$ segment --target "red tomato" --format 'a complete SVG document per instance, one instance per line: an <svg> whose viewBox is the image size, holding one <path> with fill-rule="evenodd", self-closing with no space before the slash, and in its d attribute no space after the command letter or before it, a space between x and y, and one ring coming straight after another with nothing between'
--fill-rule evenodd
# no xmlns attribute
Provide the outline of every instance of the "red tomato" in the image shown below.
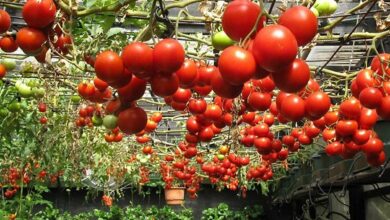
<svg viewBox="0 0 390 220"><path fill-rule="evenodd" d="M219 72L219 70L214 66L200 66L198 70L198 77L196 80L198 86L212 85L211 84L211 80L213 76Z"/></svg>
<svg viewBox="0 0 390 220"><path fill-rule="evenodd" d="M332 140L336 137L336 131L333 129L329 128L325 128L322 133L323 140L326 142L328 142Z"/></svg>
<svg viewBox="0 0 390 220"><path fill-rule="evenodd" d="M271 103L272 96L268 93L257 92L253 92L249 95L248 100L248 104L254 109L260 111L264 111L268 109L270 107Z"/></svg>
<svg viewBox="0 0 390 220"><path fill-rule="evenodd" d="M176 70L176 74L179 80L179 83L180 87L184 88L188 88L193 86L195 83L196 79L198 76L198 69L194 61L186 59L180 69L177 72Z"/></svg>
<svg viewBox="0 0 390 220"><path fill-rule="evenodd" d="M389 65L390 58L390 54L386 53L382 53L374 57L371 63L371 69L375 72L376 72L380 75L384 75L384 71L382 70L385 70L386 74L389 75L390 75L390 63ZM388 62L385 62L386 61Z"/></svg>
<svg viewBox="0 0 390 220"><path fill-rule="evenodd" d="M91 83L80 83L78 86L78 93L83 97L89 97L93 96L95 92L95 88L93 84Z"/></svg>
<svg viewBox="0 0 390 220"><path fill-rule="evenodd" d="M177 111L183 111L185 110L187 106L186 103L179 102L173 101L172 100L171 104L170 104L173 109Z"/></svg>
<svg viewBox="0 0 390 220"><path fill-rule="evenodd" d="M153 93L161 97L170 96L174 94L178 89L179 87L179 83L178 78L176 74L168 75L157 74L152 77L152 78L150 82Z"/></svg>
<svg viewBox="0 0 390 220"><path fill-rule="evenodd" d="M205 86L196 86L193 88L195 92L199 95L205 97L203 96L207 96L212 90L212 87L207 85Z"/></svg>
<svg viewBox="0 0 390 220"><path fill-rule="evenodd" d="M42 124L46 124L48 120L45 116L42 116L40 119L40 123Z"/></svg>
<svg viewBox="0 0 390 220"><path fill-rule="evenodd" d="M45 42L47 40L45 34L40 30L28 27L20 28L16 35L16 41L19 46L23 51L25 53L29 55L35 55L39 53L42 49L42 46Z"/></svg>
<svg viewBox="0 0 390 220"><path fill-rule="evenodd" d="M97 77L106 82L109 84L114 82L119 81L122 79L124 70L123 65L123 63L121 57L116 53L112 51L104 51L97 56L96 59L94 67L96 72Z"/></svg>
<svg viewBox="0 0 390 220"><path fill-rule="evenodd" d="M122 57L124 66L131 72L136 75L140 74L138 75L153 73L153 49L144 43L140 42L135 42L128 44L123 50L121 56Z"/></svg>
<svg viewBox="0 0 390 220"><path fill-rule="evenodd" d="M343 146L344 145L339 142L335 142L328 144L325 148L325 152L330 156L340 155L342 152Z"/></svg>
<svg viewBox="0 0 390 220"><path fill-rule="evenodd" d="M374 87L379 85L379 81L374 77L374 71L373 71L369 69L363 69L357 74L356 79L356 84L358 89L358 93L364 89L368 87Z"/></svg>
<svg viewBox="0 0 390 220"><path fill-rule="evenodd" d="M259 137L267 137L269 133L270 132L269 127L266 123L262 123L253 127L254 130L254 134L258 136Z"/></svg>
<svg viewBox="0 0 390 220"><path fill-rule="evenodd" d="M96 77L95 77L93 81L94 83L94 85L98 90L103 91L108 88L109 85L104 81Z"/></svg>
<svg viewBox="0 0 390 220"><path fill-rule="evenodd" d="M316 137L320 134L321 130L318 128L312 123L310 125L306 125L304 128L304 131L307 136L311 138L315 138Z"/></svg>
<svg viewBox="0 0 390 220"><path fill-rule="evenodd" d="M359 120L359 124L360 128L365 129L371 129L376 124L378 117L377 111L374 109L362 108Z"/></svg>
<svg viewBox="0 0 390 220"><path fill-rule="evenodd" d="M247 81L252 78L256 70L256 63L252 53L246 50L236 46L231 46L223 50L218 61L218 65L222 78L229 84L238 86L243 85Z"/></svg>
<svg viewBox="0 0 390 220"><path fill-rule="evenodd" d="M352 119L356 120L360 118L359 117L361 112L361 105L359 100L353 97L350 98L344 101L340 104L339 112L340 114L348 119Z"/></svg>
<svg viewBox="0 0 390 220"><path fill-rule="evenodd" d="M23 18L26 22L29 27L38 28L43 28L47 26L53 22L55 18L56 11L56 7L54 2L51 0L28 0L23 7L22 12Z"/></svg>
<svg viewBox="0 0 390 220"><path fill-rule="evenodd" d="M188 104L189 110L190 112L195 115L198 114L202 114L206 111L207 105L206 101L203 99L191 99L189 102L189 106Z"/></svg>
<svg viewBox="0 0 390 220"><path fill-rule="evenodd" d="M67 54L69 51L69 49L72 45L72 40L70 36L62 34L63 35L59 36L57 40L54 44L56 50L63 54Z"/></svg>
<svg viewBox="0 0 390 220"><path fill-rule="evenodd" d="M120 99L122 103L127 103L132 102L141 98L145 92L146 88L146 85L147 81L140 79L136 77L133 77L131 81L126 85L125 86L118 89L118 94Z"/></svg>
<svg viewBox="0 0 390 220"><path fill-rule="evenodd" d="M204 115L207 119L211 120L216 121L222 116L222 112L221 108L217 105L213 104L208 104L205 113L204 111Z"/></svg>
<svg viewBox="0 0 390 220"><path fill-rule="evenodd" d="M273 115L269 113L265 113L263 119L264 122L270 126L272 126L274 122L274 117Z"/></svg>
<svg viewBox="0 0 390 220"><path fill-rule="evenodd" d="M284 99L282 103L280 111L283 116L287 119L291 121L298 121L302 119L304 117L305 113L305 103L303 99L296 95L292 94Z"/></svg>
<svg viewBox="0 0 390 220"><path fill-rule="evenodd" d="M293 33L296 38L298 45L302 46L310 42L314 38L317 33L318 23L317 18L313 12L309 8L302 6L295 6L288 9L279 17L278 23L286 27ZM303 29L300 27L306 27Z"/></svg>
<svg viewBox="0 0 390 220"><path fill-rule="evenodd" d="M147 123L147 115L145 111L141 108L137 107L131 107L119 113L118 120L118 126L122 132L126 133L127 134L135 134L143 130L145 127Z"/></svg>
<svg viewBox="0 0 390 220"><path fill-rule="evenodd" d="M289 66L272 74L272 77L276 86L282 91L290 93L293 93L298 92L305 88L310 78L310 71L309 67L304 60L299 59L295 59Z"/></svg>
<svg viewBox="0 0 390 220"><path fill-rule="evenodd" d="M259 80L252 80L253 86L257 87L263 92L272 92L275 88L275 84L273 80L270 76L268 76L264 78Z"/></svg>
<svg viewBox="0 0 390 220"><path fill-rule="evenodd" d="M357 145L361 145L366 143L370 138L371 132L367 130L363 129L360 129L356 131L353 136L353 140Z"/></svg>
<svg viewBox="0 0 390 220"><path fill-rule="evenodd" d="M329 111L331 112L327 112L324 116L325 124L328 126L330 126L337 122L339 119L339 112L337 111Z"/></svg>
<svg viewBox="0 0 390 220"><path fill-rule="evenodd" d="M259 137L261 138L257 138L254 140L254 144L260 154L264 155L270 153L272 150L272 144L271 139L270 139L267 137Z"/></svg>
<svg viewBox="0 0 390 220"><path fill-rule="evenodd" d="M305 108L307 116L315 120L320 118L326 114L329 110L331 105L331 101L329 97L326 93L319 91L321 92L315 92L308 96L306 100L305 101Z"/></svg>
<svg viewBox="0 0 390 220"><path fill-rule="evenodd" d="M118 89L125 86L131 81L133 76L131 72L129 70L125 69L124 70L121 78L113 82L109 83L110 86L114 88Z"/></svg>
<svg viewBox="0 0 390 220"><path fill-rule="evenodd" d="M210 139L212 139L214 135L213 131L211 127L206 127L202 129L199 133L199 139L203 142L208 142L212 140Z"/></svg>
<svg viewBox="0 0 390 220"><path fill-rule="evenodd" d="M173 101L177 102L186 103L188 102L191 97L192 94L191 91L192 90L179 88L177 90L172 96Z"/></svg>
<svg viewBox="0 0 390 220"><path fill-rule="evenodd" d="M229 3L226 8L223 15L222 20L222 26L225 33L232 39L237 41L242 40L249 34L255 25L257 19L261 12L261 9L258 4L254 3L249 0L237 0ZM258 23L257 30L262 29L265 19L263 15Z"/></svg>
<svg viewBox="0 0 390 220"><path fill-rule="evenodd" d="M362 149L365 153L369 155L370 154L379 154L383 149L384 148L384 144L380 139L376 138L370 138L362 147Z"/></svg>
<svg viewBox="0 0 390 220"><path fill-rule="evenodd" d="M14 52L18 49L18 45L13 37L10 37L6 36L0 39L0 47L4 52L8 52L9 53Z"/></svg>
<svg viewBox="0 0 390 220"><path fill-rule="evenodd" d="M275 72L282 68L287 66L294 61L298 51L298 47L297 42L293 34L286 27L279 25L271 25L262 29L258 32L254 41L253 48L253 54L256 60L257 64L264 69L271 72Z"/></svg>
<svg viewBox="0 0 390 220"><path fill-rule="evenodd" d="M383 97L380 105L377 109L377 112L382 119L386 120L390 120L390 96Z"/></svg>
<svg viewBox="0 0 390 220"><path fill-rule="evenodd" d="M380 166L384 164L386 160L386 156L384 151L382 151L378 154L372 154L366 155L367 157L367 161L371 166L375 166L376 167Z"/></svg>
<svg viewBox="0 0 390 220"><path fill-rule="evenodd" d="M185 52L183 47L177 40L168 38L162 40L156 44L153 50L153 54L154 70L158 72L171 74L178 70L179 70L183 63L185 58Z"/></svg>
<svg viewBox="0 0 390 220"><path fill-rule="evenodd" d="M280 111L282 104L285 98L291 95L290 93L287 93L280 91L277 96L276 99L276 105L278 110Z"/></svg>
<svg viewBox="0 0 390 220"><path fill-rule="evenodd" d="M359 96L359 100L362 105L367 108L373 109L378 108L381 104L383 96L382 92L378 89L373 87L367 87L360 92Z"/></svg>
<svg viewBox="0 0 390 220"><path fill-rule="evenodd" d="M3 10L0 10L0 34L2 34L9 30L9 29L11 26L11 18L7 11Z"/></svg>
<svg viewBox="0 0 390 220"><path fill-rule="evenodd" d="M360 97L359 96L360 91L357 84L356 79L355 79L351 81L350 90L351 88L352 95L356 98Z"/></svg>
<svg viewBox="0 0 390 220"><path fill-rule="evenodd" d="M241 93L243 89L243 85L237 85L239 86L232 85L225 80L223 78L220 72L217 70L212 77L211 82L211 86L214 92L219 96L224 97L222 98L232 99L238 97Z"/></svg>
<svg viewBox="0 0 390 220"><path fill-rule="evenodd" d="M354 120L340 120L336 125L336 131L337 135L342 136L340 137L345 137L354 135L355 133L358 129L358 123Z"/></svg>
<svg viewBox="0 0 390 220"><path fill-rule="evenodd" d="M148 120L146 126L144 130L147 132L153 132L157 127L157 122L156 122L152 120Z"/></svg>

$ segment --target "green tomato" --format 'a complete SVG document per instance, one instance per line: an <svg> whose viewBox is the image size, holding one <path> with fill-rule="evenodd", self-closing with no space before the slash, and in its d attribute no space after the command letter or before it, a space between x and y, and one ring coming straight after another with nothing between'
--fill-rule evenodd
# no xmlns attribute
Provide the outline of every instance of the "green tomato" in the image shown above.
<svg viewBox="0 0 390 220"><path fill-rule="evenodd" d="M33 88L34 87L38 87L40 84L38 80L34 79L30 80L29 80L27 84L29 86Z"/></svg>
<svg viewBox="0 0 390 220"><path fill-rule="evenodd" d="M92 117L92 121L93 125L97 126L101 126L103 123L103 121L101 117L97 115L95 115Z"/></svg>
<svg viewBox="0 0 390 220"><path fill-rule="evenodd" d="M44 97L45 93L45 89L41 87L35 87L31 89L33 90L32 91L35 98L40 98Z"/></svg>
<svg viewBox="0 0 390 220"><path fill-rule="evenodd" d="M212 44L214 48L218 50L222 50L234 44L235 42L231 39L228 36L224 31L220 31L212 36Z"/></svg>
<svg viewBox="0 0 390 220"><path fill-rule="evenodd" d="M317 9L313 7L309 10L311 10L317 18L318 16L319 18L319 13Z"/></svg>
<svg viewBox="0 0 390 220"><path fill-rule="evenodd" d="M79 103L81 101L81 97L77 95L72 95L71 97L71 101L74 103Z"/></svg>
<svg viewBox="0 0 390 220"><path fill-rule="evenodd" d="M222 160L226 157L222 154L218 154L217 157L219 160Z"/></svg>
<svg viewBox="0 0 390 220"><path fill-rule="evenodd" d="M4 59L1 62L1 64L3 64L7 70L7 71L11 71L15 69L16 68L16 64L15 60L11 59L6 59L8 58Z"/></svg>
<svg viewBox="0 0 390 220"><path fill-rule="evenodd" d="M1 108L3 109L0 109L0 117L2 118L6 117L9 113L9 110L5 108Z"/></svg>
<svg viewBox="0 0 390 220"><path fill-rule="evenodd" d="M118 119L115 115L105 115L103 119L103 123L104 127L106 127L108 129L113 129L117 127L117 123Z"/></svg>
<svg viewBox="0 0 390 220"><path fill-rule="evenodd" d="M328 14L332 14L337 11L338 6L337 2L334 0L329 0L329 9Z"/></svg>
<svg viewBox="0 0 390 220"><path fill-rule="evenodd" d="M141 158L140 161L140 163L144 164L148 162L148 158Z"/></svg>
<svg viewBox="0 0 390 220"><path fill-rule="evenodd" d="M21 97L28 98L32 96L33 94L31 87L27 86L28 85L21 83L23 84L21 84L17 87L18 91L18 93L19 93Z"/></svg>
<svg viewBox="0 0 390 220"><path fill-rule="evenodd" d="M320 16L324 15L328 15L330 4L329 5L329 0L317 0L315 4L314 3L314 8L317 9L318 12Z"/></svg>
<svg viewBox="0 0 390 220"><path fill-rule="evenodd" d="M11 112L16 113L14 112L19 112L21 110L21 106L20 102L14 101L8 105L8 110Z"/></svg>

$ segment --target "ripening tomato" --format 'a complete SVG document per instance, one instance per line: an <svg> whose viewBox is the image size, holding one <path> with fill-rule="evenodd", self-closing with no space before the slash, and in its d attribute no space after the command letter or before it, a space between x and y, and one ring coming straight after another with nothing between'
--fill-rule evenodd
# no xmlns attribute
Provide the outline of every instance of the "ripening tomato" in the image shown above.
<svg viewBox="0 0 390 220"><path fill-rule="evenodd" d="M121 57L116 53L112 51L103 51L105 52L100 53L96 58L94 67L98 78L108 83L109 84L121 80L124 72L123 63Z"/></svg>
<svg viewBox="0 0 390 220"><path fill-rule="evenodd" d="M284 99L281 105L280 113L287 119L291 121L298 121L302 119L304 117L305 113L305 103L303 99L298 96L294 94L291 94L291 95L285 98Z"/></svg>
<svg viewBox="0 0 390 220"><path fill-rule="evenodd" d="M162 119L163 117L161 112L154 112L150 118L151 120L157 123L159 123Z"/></svg>
<svg viewBox="0 0 390 220"><path fill-rule="evenodd" d="M298 92L305 88L310 78L310 71L309 67L304 60L299 59L295 59L292 63L285 68L282 69L276 72L272 73L272 77L275 84L280 90L285 92L292 93Z"/></svg>
<svg viewBox="0 0 390 220"><path fill-rule="evenodd" d="M329 110L331 105L331 101L329 97L326 93L319 91L320 92L315 92L308 96L305 101L305 108L307 116L311 119L315 120L320 118L326 114Z"/></svg>
<svg viewBox="0 0 390 220"><path fill-rule="evenodd" d="M26 22L29 27L38 28L43 28L47 26L52 23L55 19L56 9L55 3L51 0L28 0L23 7L22 12L23 18Z"/></svg>
<svg viewBox="0 0 390 220"><path fill-rule="evenodd" d="M286 27L279 25L269 25L258 32L254 41L253 46L253 50L252 52L256 60L257 65L266 70L271 72L275 72L282 68L286 67L294 61L298 51L298 47L297 42L293 34Z"/></svg>
<svg viewBox="0 0 390 220"><path fill-rule="evenodd" d="M222 20L222 26L225 33L232 39L236 41L243 40L251 31L255 25L258 17L261 13L261 9L258 4L254 3L249 0L237 0L229 3L226 8L223 15ZM265 16L262 16L258 23L257 30L261 29L265 20Z"/></svg>
<svg viewBox="0 0 390 220"><path fill-rule="evenodd" d="M201 99L191 99L188 106L190 113L195 115L198 114L202 114L206 111L207 105L206 101L204 99L200 98Z"/></svg>
<svg viewBox="0 0 390 220"><path fill-rule="evenodd" d="M238 97L241 93L243 89L243 85L237 85L239 86L232 85L225 80L223 78L220 72L217 69L211 79L211 86L213 91L219 96L224 97L222 98L232 99Z"/></svg>
<svg viewBox="0 0 390 220"><path fill-rule="evenodd" d="M3 10L0 10L0 34L2 34L9 30L9 29L11 26L11 18L7 11Z"/></svg>
<svg viewBox="0 0 390 220"><path fill-rule="evenodd" d="M176 74L168 75L157 74L152 77L152 78L150 82L153 93L161 97L170 96L174 94L178 89L179 87L179 83L178 78Z"/></svg>
<svg viewBox="0 0 390 220"><path fill-rule="evenodd" d="M390 120L390 96L385 96L387 97L383 97L381 103L377 109L377 112L382 119L386 120Z"/></svg>
<svg viewBox="0 0 390 220"><path fill-rule="evenodd" d="M247 81L252 78L256 70L256 63L252 53L248 51L237 46L231 46L222 51L218 61L218 65L222 78L229 84L238 86L243 85Z"/></svg>
<svg viewBox="0 0 390 220"><path fill-rule="evenodd" d="M2 50L9 53L14 52L18 49L18 44L17 44L15 39L14 38L9 36L6 36L0 39L0 46L1 50Z"/></svg>
<svg viewBox="0 0 390 220"><path fill-rule="evenodd" d="M284 11L279 18L278 23L288 28L294 35L296 39L299 46L302 46L310 42L314 38L317 33L318 23L317 18L313 12L309 8L302 6L295 6ZM302 27L306 27L303 30Z"/></svg>
<svg viewBox="0 0 390 220"><path fill-rule="evenodd" d="M269 93L255 92L251 92L248 98L248 104L254 109L260 111L264 111L266 110L270 107L271 103L272 97Z"/></svg>
<svg viewBox="0 0 390 220"><path fill-rule="evenodd" d="M35 55L39 53L42 49L42 46L45 42L47 40L45 34L40 30L33 28L27 27L26 27L19 29L19 30L16 35L16 41L19 46L23 51L25 53L29 55Z"/></svg>
<svg viewBox="0 0 390 220"><path fill-rule="evenodd" d="M141 108L137 107L131 107L119 113L118 120L118 126L122 132L126 133L127 134L134 134L139 132L143 130L145 127L147 123L147 115L145 111Z"/></svg>
<svg viewBox="0 0 390 220"><path fill-rule="evenodd" d="M386 53L382 53L374 57L371 63L371 69L375 72L380 75L384 75L384 70L386 73L386 75L390 75L390 63L389 65L390 58L390 54Z"/></svg>
<svg viewBox="0 0 390 220"><path fill-rule="evenodd" d="M177 40L168 38L162 40L156 44L153 50L153 58L154 70L160 73L164 73L169 74L173 73L178 70L179 70L183 63L185 58L185 52L183 47Z"/></svg>
<svg viewBox="0 0 390 220"><path fill-rule="evenodd" d="M359 100L362 105L363 106L367 108L373 109L378 108L381 104L383 96L382 92L378 89L373 87L367 87L360 92L359 96Z"/></svg>
<svg viewBox="0 0 390 220"><path fill-rule="evenodd" d="M143 80L136 77L133 77L129 83L123 87L119 88L118 90L118 94L121 101L121 102L125 103L132 102L139 99L144 95L146 88L147 81Z"/></svg>
<svg viewBox="0 0 390 220"><path fill-rule="evenodd" d="M5 66L2 64L0 64L0 79L4 78L6 74L7 71Z"/></svg>
<svg viewBox="0 0 390 220"><path fill-rule="evenodd" d="M93 96L95 92L95 88L93 84L91 83L87 83L83 82L78 85L78 93L83 97L89 97Z"/></svg>
<svg viewBox="0 0 390 220"><path fill-rule="evenodd" d="M138 76L138 73L142 74L143 73L148 73L152 74L153 72L153 49L144 43L140 42L133 42L126 46L123 50L121 54L122 59L124 65L129 71Z"/></svg>

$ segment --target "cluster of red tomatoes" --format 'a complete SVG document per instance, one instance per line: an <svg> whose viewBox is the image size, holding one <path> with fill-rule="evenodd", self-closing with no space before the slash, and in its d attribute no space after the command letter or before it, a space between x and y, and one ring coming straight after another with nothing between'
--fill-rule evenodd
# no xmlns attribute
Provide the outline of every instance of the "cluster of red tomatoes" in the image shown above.
<svg viewBox="0 0 390 220"><path fill-rule="evenodd" d="M44 114L45 112L46 114L47 108L47 107L45 103L44 102L40 102L38 105L38 111ZM42 124L46 124L48 120L47 117L43 115L42 117L41 115L40 122Z"/></svg>
<svg viewBox="0 0 390 220"><path fill-rule="evenodd" d="M9 32L0 39L0 46L3 51L8 52L15 52L18 48L22 49L25 54L33 56L40 62L46 62L46 53L51 44L53 44L53 48L58 52L64 54L69 53L69 46L72 42L71 38L63 32L59 26L52 28L52 25L55 19L57 10L55 4L52 0L29 0L24 5L22 11L23 18L27 24L27 27L24 27L18 30L16 36L16 40ZM11 19L7 12L1 10L0 27L0 32L4 33L11 27Z"/></svg>
<svg viewBox="0 0 390 220"><path fill-rule="evenodd" d="M390 89L389 78L390 70L389 66L390 54L380 54L374 58L371 64L371 68L362 69L358 73L356 77L352 82L351 89L353 96L341 103L338 109L327 113L323 118L316 122L317 126L321 128L326 127L323 133L323 139L329 143L324 150L330 155L340 155L344 158L352 158L357 152L362 151L366 154L367 162L374 166L382 165L386 161L386 156L384 152L384 144L372 129L380 116L384 120L390 120Z"/></svg>

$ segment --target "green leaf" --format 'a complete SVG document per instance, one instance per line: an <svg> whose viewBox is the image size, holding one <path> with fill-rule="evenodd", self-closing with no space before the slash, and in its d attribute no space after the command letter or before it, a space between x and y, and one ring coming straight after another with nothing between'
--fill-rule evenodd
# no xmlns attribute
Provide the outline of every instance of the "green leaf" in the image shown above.
<svg viewBox="0 0 390 220"><path fill-rule="evenodd" d="M110 28L106 34L108 38L117 34L121 33L124 29L119 27L112 27L114 28Z"/></svg>

